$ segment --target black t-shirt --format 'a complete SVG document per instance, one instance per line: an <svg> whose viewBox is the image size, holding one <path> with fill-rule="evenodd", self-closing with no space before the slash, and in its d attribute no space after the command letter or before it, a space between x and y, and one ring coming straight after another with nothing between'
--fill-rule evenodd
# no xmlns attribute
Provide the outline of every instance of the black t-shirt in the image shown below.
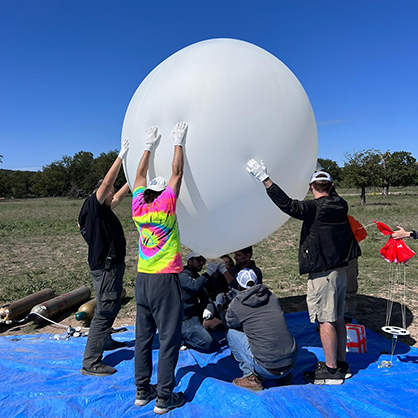
<svg viewBox="0 0 418 418"><path fill-rule="evenodd" d="M112 257L112 262L119 264L124 262L126 251L126 242L122 226L119 220L108 205L104 203L101 205L97 199L95 192L94 194L85 200L79 215L79 224L81 228L81 233L89 246L88 259L89 265L91 270L102 269L108 256Z"/></svg>

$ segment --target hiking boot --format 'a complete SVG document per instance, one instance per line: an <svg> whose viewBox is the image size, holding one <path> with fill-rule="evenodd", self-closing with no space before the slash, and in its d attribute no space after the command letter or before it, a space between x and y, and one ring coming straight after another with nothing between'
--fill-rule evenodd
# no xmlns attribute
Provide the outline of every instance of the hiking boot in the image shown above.
<svg viewBox="0 0 418 418"><path fill-rule="evenodd" d="M136 394L135 405L138 406L144 406L157 397L156 386L157 385L149 385L149 389L137 389Z"/></svg>
<svg viewBox="0 0 418 418"><path fill-rule="evenodd" d="M108 338L110 339L107 339L105 345L103 349L105 351L110 351L115 350L119 348L126 347L126 342L121 342L111 339L113 338Z"/></svg>
<svg viewBox="0 0 418 418"><path fill-rule="evenodd" d="M160 397L157 397L156 403L153 411L158 414L164 414L168 412L173 409L183 406L185 403L185 397L183 393L181 392L177 392L179 393L172 393L169 398L165 399Z"/></svg>
<svg viewBox="0 0 418 418"><path fill-rule="evenodd" d="M108 376L113 374L117 372L118 371L114 368L110 366L100 363L96 365L89 369L84 368L84 366L81 370L82 375L102 376Z"/></svg>
<svg viewBox="0 0 418 418"><path fill-rule="evenodd" d="M339 385L344 383L344 375L338 368L335 374L330 373L327 367L324 362L317 362L315 371L305 372L304 377L307 382L320 385Z"/></svg>
<svg viewBox="0 0 418 418"><path fill-rule="evenodd" d="M233 380L233 384L236 386L241 387L255 391L261 391L264 389L262 384L259 378L253 374L250 375L245 377L239 378L237 378Z"/></svg>

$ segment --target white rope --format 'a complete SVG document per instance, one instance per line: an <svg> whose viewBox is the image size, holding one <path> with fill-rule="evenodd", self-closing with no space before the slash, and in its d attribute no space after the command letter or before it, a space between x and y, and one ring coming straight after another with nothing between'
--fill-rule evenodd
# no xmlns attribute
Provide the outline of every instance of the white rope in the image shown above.
<svg viewBox="0 0 418 418"><path fill-rule="evenodd" d="M63 327L62 328L68 329L69 326L67 325L60 324L56 322L55 322L48 318L38 313L34 312L30 314L34 314L51 323L59 327ZM86 330L90 328L83 327L79 327L83 330Z"/></svg>

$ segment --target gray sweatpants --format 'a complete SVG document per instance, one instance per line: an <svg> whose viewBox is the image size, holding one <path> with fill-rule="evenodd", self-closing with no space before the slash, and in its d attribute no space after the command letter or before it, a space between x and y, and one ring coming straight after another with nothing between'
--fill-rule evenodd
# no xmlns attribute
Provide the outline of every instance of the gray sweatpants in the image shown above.
<svg viewBox="0 0 418 418"><path fill-rule="evenodd" d="M138 273L135 289L135 293L137 308L135 354L135 383L138 389L147 389L152 375L152 346L154 337L158 328L160 346L159 351L157 375L157 395L162 398L168 398L175 387L175 378L174 374L181 342L181 329L183 313L183 307L181 299L181 290L177 274L154 274Z"/></svg>
<svg viewBox="0 0 418 418"><path fill-rule="evenodd" d="M124 264L116 264L111 266L109 271L105 270L92 270L91 273L93 280L93 285L97 301L97 305L91 322L83 360L83 368L90 369L101 362L104 348L106 340L110 337L111 328L118 313L121 305L122 282L125 266Z"/></svg>

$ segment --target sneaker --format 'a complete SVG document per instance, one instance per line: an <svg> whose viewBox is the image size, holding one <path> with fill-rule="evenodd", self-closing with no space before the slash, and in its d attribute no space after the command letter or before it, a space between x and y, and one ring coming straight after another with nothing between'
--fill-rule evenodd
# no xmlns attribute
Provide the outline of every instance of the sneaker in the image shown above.
<svg viewBox="0 0 418 418"><path fill-rule="evenodd" d="M110 351L118 349L124 347L126 347L126 342L122 342L116 341L111 338L109 338L106 342L103 350L108 351Z"/></svg>
<svg viewBox="0 0 418 418"><path fill-rule="evenodd" d="M110 366L100 363L96 365L89 369L84 368L84 366L81 370L82 375L102 376L108 376L113 374L117 372L118 371L114 368Z"/></svg>
<svg viewBox="0 0 418 418"><path fill-rule="evenodd" d="M185 403L185 397L183 393L181 392L177 392L179 393L172 393L168 399L157 397L156 403L153 412L159 414L164 414L168 412L173 409L183 406Z"/></svg>
<svg viewBox="0 0 418 418"><path fill-rule="evenodd" d="M245 377L239 378L237 378L233 380L233 384L236 386L241 387L255 391L261 391L264 389L262 383L258 377L253 374L250 375Z"/></svg>
<svg viewBox="0 0 418 418"><path fill-rule="evenodd" d="M352 377L352 373L350 371L349 364L346 362L342 363L338 362L340 363L339 368L344 377L344 379L349 379Z"/></svg>
<svg viewBox="0 0 418 418"><path fill-rule="evenodd" d="M324 362L317 362L315 371L305 372L304 377L307 382L320 385L339 385L344 383L344 376L338 368L335 374L330 373Z"/></svg>
<svg viewBox="0 0 418 418"><path fill-rule="evenodd" d="M156 385L149 385L149 389L137 389L136 394L135 405L138 406L144 406L157 397Z"/></svg>

